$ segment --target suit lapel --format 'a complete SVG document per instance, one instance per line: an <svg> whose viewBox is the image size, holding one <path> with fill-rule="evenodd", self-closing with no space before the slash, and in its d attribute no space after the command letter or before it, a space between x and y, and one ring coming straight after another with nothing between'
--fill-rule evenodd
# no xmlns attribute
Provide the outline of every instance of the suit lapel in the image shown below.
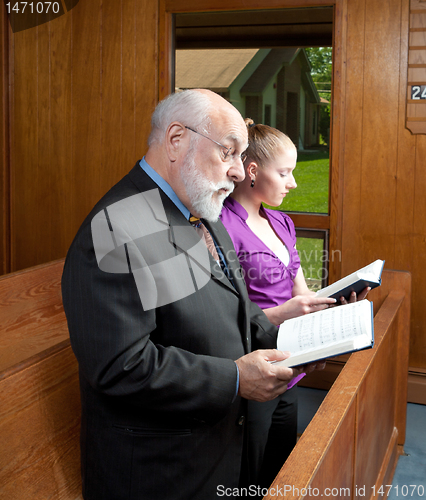
<svg viewBox="0 0 426 500"><path fill-rule="evenodd" d="M238 258L235 252L232 241L223 224L219 221L215 223L210 223L206 221L205 224L208 229L221 249L233 281L233 286L228 280L221 270L223 276L226 281L226 284L240 295L246 293L245 284L241 278L241 272Z"/></svg>
<svg viewBox="0 0 426 500"><path fill-rule="evenodd" d="M169 211L167 208L166 210L169 215L171 229L175 229L173 236L175 244L178 248L186 253L201 267L220 283L228 288L234 293L238 292L230 282L224 273L220 265L216 262L207 250L208 260L203 258L204 252L193 254L190 249L200 242L200 237L192 226L183 216L173 203L169 200L171 206ZM218 245L223 248L222 241L218 240L216 231L210 231L213 237ZM205 223L207 229L211 230L211 224ZM183 227L188 231L182 231ZM175 230L179 227L179 231ZM201 255L201 258L197 257Z"/></svg>
<svg viewBox="0 0 426 500"><path fill-rule="evenodd" d="M141 192L157 189L160 194L164 212L156 207L158 198L153 191L152 195L145 196L146 200L151 207L153 215L156 219L169 224L171 242L180 250L184 252L206 272L213 276L217 281L228 288L234 293L240 293L240 280L235 279L236 273L234 264L227 259L228 266L234 279L234 283L238 282L237 289L231 284L219 265L207 251L208 258L205 258L205 252L190 252L200 241L200 237L191 225L172 201L142 169L138 162L133 169L129 172L129 176ZM207 227L220 247L224 248L223 252L226 260L228 250L233 248L226 230L222 224L219 222L213 224L205 223ZM166 214L168 222L164 220L162 213ZM152 197L152 204L150 201Z"/></svg>
<svg viewBox="0 0 426 500"><path fill-rule="evenodd" d="M206 225L218 244L220 245L228 266L235 288L231 287L238 293L240 304L244 311L244 324L241 330L242 338L247 353L251 351L251 333L249 304L251 303L249 299L247 290L244 279L242 277L242 270L236 253L232 241L221 221L220 221L213 224L206 223Z"/></svg>

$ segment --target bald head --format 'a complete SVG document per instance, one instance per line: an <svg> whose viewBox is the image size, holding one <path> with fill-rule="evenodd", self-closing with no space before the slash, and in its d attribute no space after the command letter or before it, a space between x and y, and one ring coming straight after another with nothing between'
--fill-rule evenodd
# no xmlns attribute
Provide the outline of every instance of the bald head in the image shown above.
<svg viewBox="0 0 426 500"><path fill-rule="evenodd" d="M239 182L245 177L240 155L247 147L247 129L240 113L227 100L208 90L198 89L183 91L169 96L158 104L152 118L152 130L149 139L149 149L146 155L146 162L167 181L181 201L193 214L214 221L219 215L224 198L229 195L234 186L234 182Z"/></svg>
<svg viewBox="0 0 426 500"><path fill-rule="evenodd" d="M210 104L210 110L212 114L217 114L228 113L233 116L236 120L242 120L241 115L238 110L221 96L209 90L205 89L194 89L193 92L200 94L204 96L209 100Z"/></svg>
<svg viewBox="0 0 426 500"><path fill-rule="evenodd" d="M147 144L151 147L154 143L161 142L164 138L167 128L172 122L176 121L202 132L209 133L214 122L219 117L224 113L230 115L239 122L243 119L240 114L230 103L214 92L204 89L193 89L171 94L158 104L152 116L151 123L151 133Z"/></svg>

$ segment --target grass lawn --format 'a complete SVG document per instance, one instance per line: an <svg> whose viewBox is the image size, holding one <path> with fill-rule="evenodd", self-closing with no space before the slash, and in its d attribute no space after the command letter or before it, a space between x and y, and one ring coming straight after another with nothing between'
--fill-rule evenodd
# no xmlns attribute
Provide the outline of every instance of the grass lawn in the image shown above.
<svg viewBox="0 0 426 500"><path fill-rule="evenodd" d="M315 291L323 286L320 283L324 274L326 275L327 271L323 246L323 239L299 237L301 238L297 238L297 248L305 278L307 281L309 288Z"/></svg>
<svg viewBox="0 0 426 500"><path fill-rule="evenodd" d="M284 199L282 203L279 207L267 207L283 211L311 212L312 213L328 213L329 171L329 154L327 150L315 153L299 153L297 164L294 174L298 187L290 192Z"/></svg>

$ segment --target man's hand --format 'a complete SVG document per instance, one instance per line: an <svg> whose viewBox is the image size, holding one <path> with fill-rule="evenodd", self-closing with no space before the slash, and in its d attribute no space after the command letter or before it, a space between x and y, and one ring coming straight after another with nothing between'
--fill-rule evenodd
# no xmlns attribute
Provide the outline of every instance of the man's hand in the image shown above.
<svg viewBox="0 0 426 500"><path fill-rule="evenodd" d="M267 350L258 350L248 354L236 360L239 371L239 395L246 399L262 402L271 400L283 393L287 389L287 385L291 379L303 372L307 367L290 368L269 363L268 361L280 361L289 357L289 353L285 353L277 350L269 349Z"/></svg>
<svg viewBox="0 0 426 500"><path fill-rule="evenodd" d="M349 299L349 301L347 301L344 297L340 297L340 303L343 304L353 303L364 299L367 297L368 293L371 289L370 287L366 287L365 289L358 294L358 297L354 291L351 292Z"/></svg>

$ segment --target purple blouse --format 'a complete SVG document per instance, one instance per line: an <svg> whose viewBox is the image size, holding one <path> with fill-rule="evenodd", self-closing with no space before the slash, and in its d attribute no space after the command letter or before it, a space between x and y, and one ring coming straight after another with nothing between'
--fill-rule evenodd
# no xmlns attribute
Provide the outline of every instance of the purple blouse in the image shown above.
<svg viewBox="0 0 426 500"><path fill-rule="evenodd" d="M221 215L221 220L228 232L233 242L238 257L244 272L249 298L263 309L281 304L292 298L293 283L300 265L300 259L295 247L296 241L296 232L291 218L282 212L266 209L264 210L270 224L289 252L290 259L287 267L263 242L249 227L246 222L248 215L246 210L233 198L229 197L225 199ZM287 389L290 389L307 374L302 373L288 383Z"/></svg>
<svg viewBox="0 0 426 500"><path fill-rule="evenodd" d="M282 212L264 209L269 222L276 233L287 248L290 256L288 267L277 257L249 227L246 222L248 215L246 210L233 198L229 197L225 201L221 215L221 219L231 238L242 267L250 299L263 309L279 305L292 298L293 283L300 265L300 260L295 246L296 242L296 232L291 218Z"/></svg>

